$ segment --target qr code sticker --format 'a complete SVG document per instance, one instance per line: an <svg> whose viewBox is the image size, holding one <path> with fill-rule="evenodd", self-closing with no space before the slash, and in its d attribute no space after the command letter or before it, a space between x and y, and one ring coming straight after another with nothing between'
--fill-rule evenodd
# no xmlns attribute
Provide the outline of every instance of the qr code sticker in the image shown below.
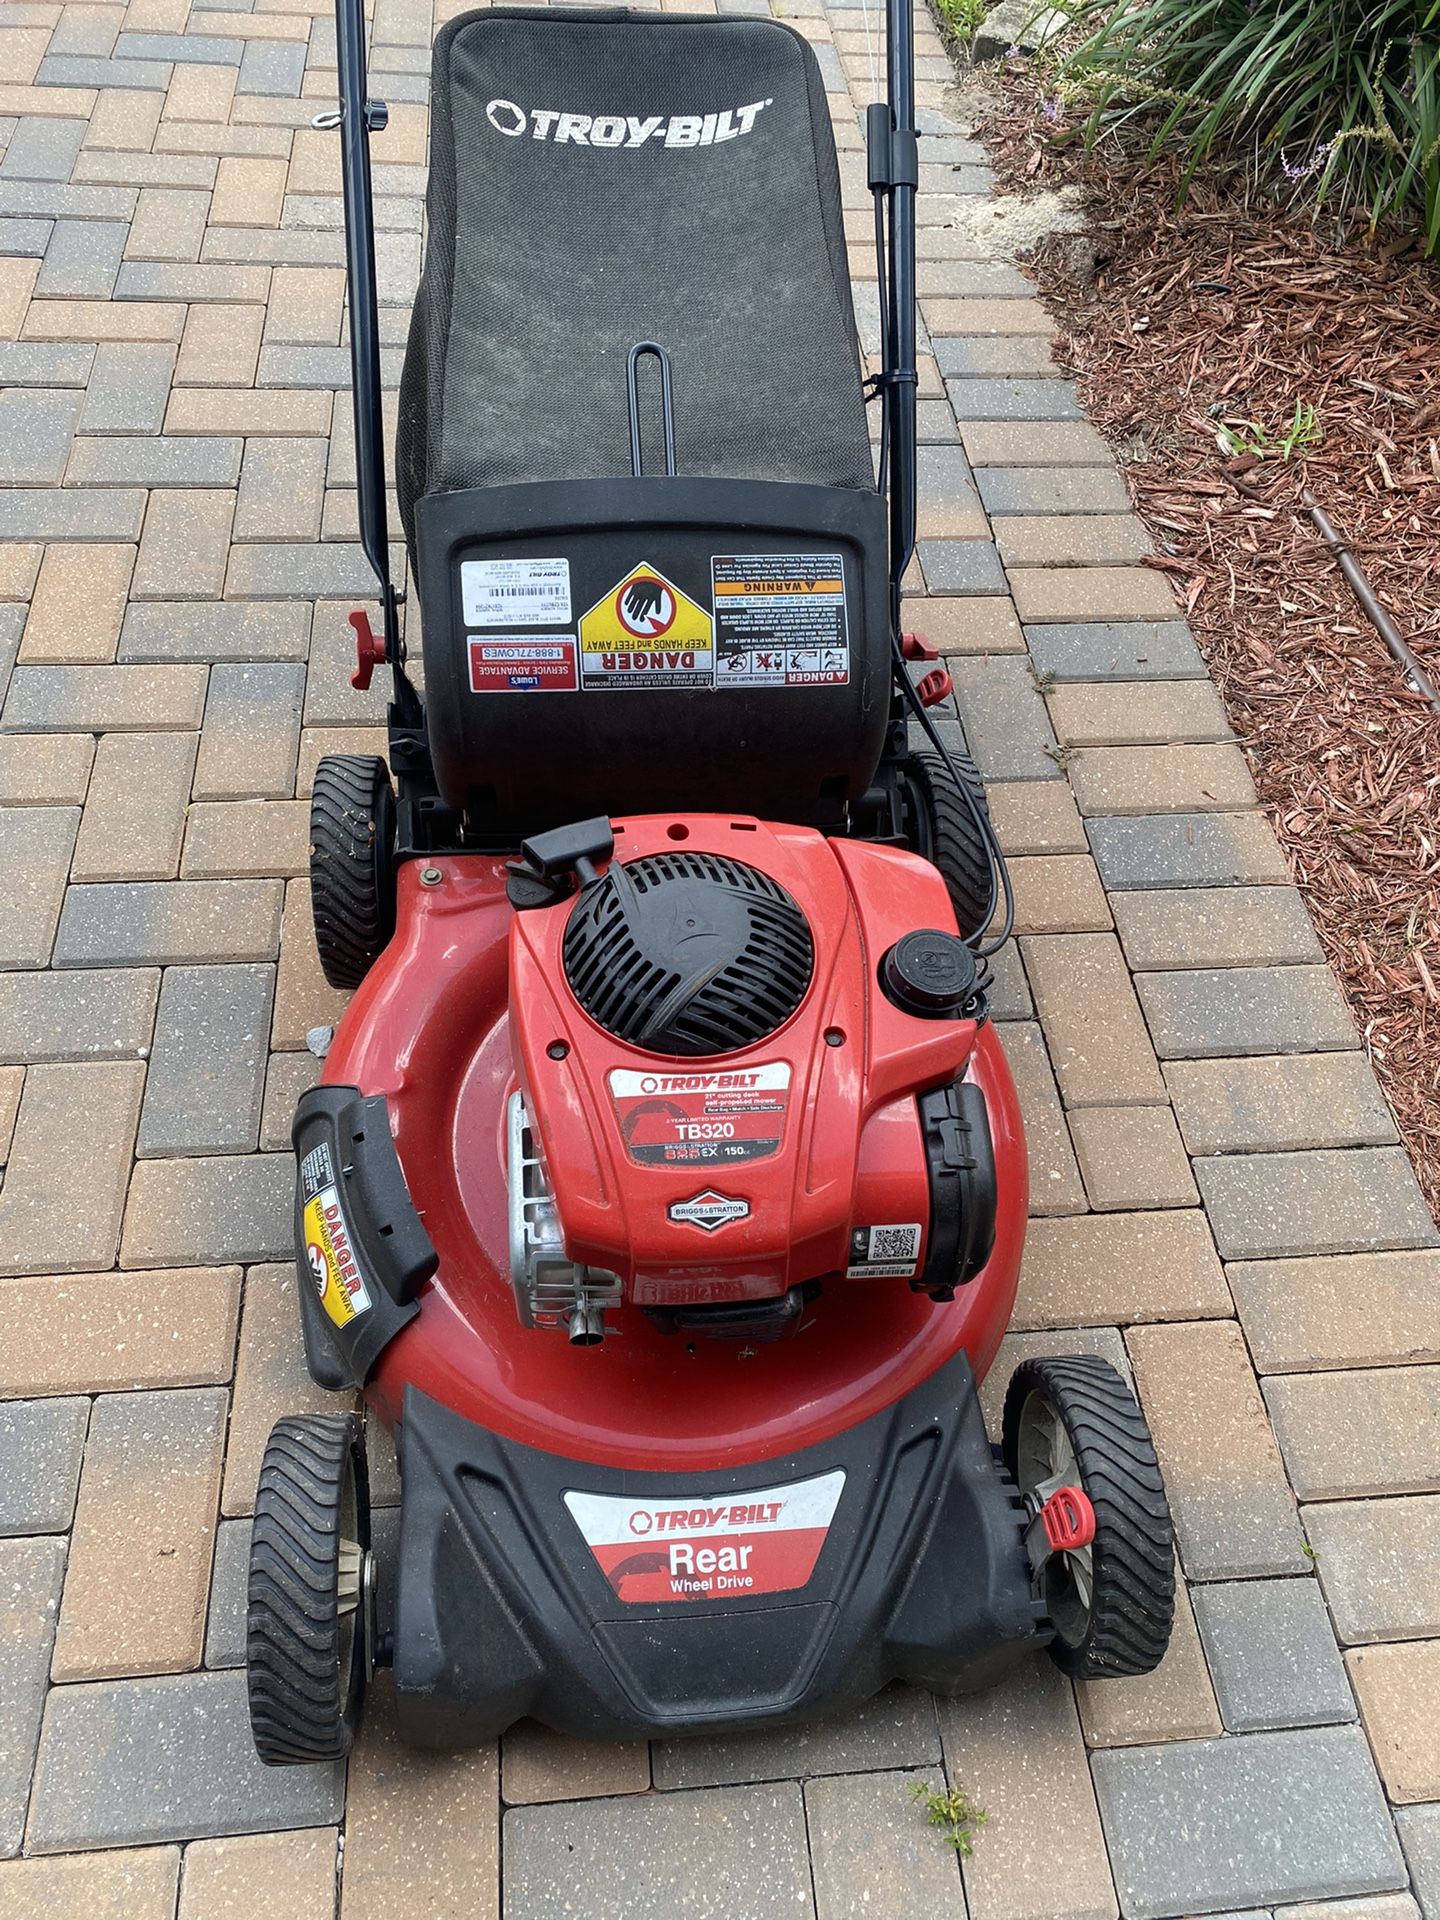
<svg viewBox="0 0 1440 1920"><path fill-rule="evenodd" d="M917 1267L923 1235L919 1223L858 1227L852 1234L851 1257L847 1272L850 1277L912 1276Z"/></svg>

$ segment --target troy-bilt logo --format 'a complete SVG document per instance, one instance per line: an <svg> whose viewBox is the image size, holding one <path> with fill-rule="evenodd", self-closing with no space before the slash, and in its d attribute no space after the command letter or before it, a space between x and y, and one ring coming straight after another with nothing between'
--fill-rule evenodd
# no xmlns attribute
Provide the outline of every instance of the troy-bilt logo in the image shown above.
<svg viewBox="0 0 1440 1920"><path fill-rule="evenodd" d="M683 1202L672 1203L668 1209L668 1217L674 1222L692 1225L708 1233L712 1233L734 1222L749 1217L751 1210L748 1201L723 1195L708 1189Z"/></svg>
<svg viewBox="0 0 1440 1920"><path fill-rule="evenodd" d="M838 1469L810 1480L744 1492L737 1497L642 1501L573 1491L564 1494L565 1503L613 1591L625 1603L694 1601L724 1596L787 1591L806 1585L813 1572L844 1487L845 1471Z"/></svg>
<svg viewBox="0 0 1440 1920"><path fill-rule="evenodd" d="M636 149L652 144L671 149L694 149L723 143L747 135L773 98L767 98L747 105L699 115L649 115L588 114L549 109L527 109L510 100L496 97L487 104L486 115L491 127L506 137L518 138L527 134L536 140L606 149Z"/></svg>
<svg viewBox="0 0 1440 1920"><path fill-rule="evenodd" d="M617 1069L610 1074L611 1091L620 1099L646 1095L704 1092L741 1092L784 1089L789 1086L790 1070L786 1063L774 1063L747 1070L699 1072L638 1072Z"/></svg>

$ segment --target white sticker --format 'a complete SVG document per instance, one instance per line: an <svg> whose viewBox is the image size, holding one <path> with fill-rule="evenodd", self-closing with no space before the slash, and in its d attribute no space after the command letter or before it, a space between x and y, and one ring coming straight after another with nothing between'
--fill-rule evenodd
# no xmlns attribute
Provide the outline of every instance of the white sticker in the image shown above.
<svg viewBox="0 0 1440 1920"><path fill-rule="evenodd" d="M467 627L547 627L571 622L570 563L564 558L464 561L460 567L464 617Z"/></svg>
<svg viewBox="0 0 1440 1920"><path fill-rule="evenodd" d="M843 559L837 554L713 555L711 563L715 622L715 686L767 688L847 685L851 675Z"/></svg>
<svg viewBox="0 0 1440 1920"><path fill-rule="evenodd" d="M668 1217L674 1222L692 1225L707 1233L712 1233L739 1220L749 1217L751 1210L749 1203L743 1199L728 1197L708 1188L686 1201L674 1203L668 1208Z"/></svg>
<svg viewBox="0 0 1440 1920"><path fill-rule="evenodd" d="M913 1277L918 1264L923 1232L919 1223L856 1227L851 1234L850 1263L847 1269L847 1278Z"/></svg>

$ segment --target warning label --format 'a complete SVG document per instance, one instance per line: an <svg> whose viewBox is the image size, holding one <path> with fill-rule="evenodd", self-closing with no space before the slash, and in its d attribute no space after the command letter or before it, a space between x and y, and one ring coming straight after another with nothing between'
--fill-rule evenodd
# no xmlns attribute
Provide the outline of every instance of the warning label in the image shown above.
<svg viewBox="0 0 1440 1920"><path fill-rule="evenodd" d="M711 616L649 564L636 566L581 618L579 625L582 683L585 690L625 687L634 690L712 687L714 659Z"/></svg>
<svg viewBox="0 0 1440 1920"><path fill-rule="evenodd" d="M572 1491L564 1494L565 1503L617 1598L631 1604L695 1601L734 1595L782 1592L805 1586L813 1573L845 1484L845 1471L838 1469L803 1482L721 1496L649 1501Z"/></svg>
<svg viewBox="0 0 1440 1920"><path fill-rule="evenodd" d="M564 558L463 561L460 568L464 619L467 627L535 628L569 624L572 619L569 562Z"/></svg>
<svg viewBox="0 0 1440 1920"><path fill-rule="evenodd" d="M918 1265L923 1234L922 1226L917 1223L857 1227L852 1230L847 1278L913 1277Z"/></svg>
<svg viewBox="0 0 1440 1920"><path fill-rule="evenodd" d="M792 1074L788 1063L777 1062L728 1071L682 1072L615 1070L609 1076L610 1090L629 1157L640 1165L716 1165L769 1158L781 1150Z"/></svg>
<svg viewBox="0 0 1440 1920"><path fill-rule="evenodd" d="M847 684L849 677L849 650L843 565L840 555L713 555L712 574L715 615L717 686L807 686Z"/></svg>
<svg viewBox="0 0 1440 1920"><path fill-rule="evenodd" d="M354 1255L351 1235L334 1177L329 1148L322 1143L305 1156L301 1164L302 1190L306 1196L302 1218L305 1255L320 1303L329 1320L341 1328L370 1310L371 1300Z"/></svg>
<svg viewBox="0 0 1440 1920"><path fill-rule="evenodd" d="M573 691L577 689L576 641L572 634L513 638L492 637L467 635L470 689L475 693L518 691Z"/></svg>

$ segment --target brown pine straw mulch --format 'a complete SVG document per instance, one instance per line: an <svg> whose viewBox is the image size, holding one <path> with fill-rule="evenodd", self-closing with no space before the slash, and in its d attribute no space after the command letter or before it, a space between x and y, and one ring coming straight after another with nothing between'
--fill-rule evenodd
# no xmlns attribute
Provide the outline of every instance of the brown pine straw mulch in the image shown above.
<svg viewBox="0 0 1440 1920"><path fill-rule="evenodd" d="M1107 138L1087 157L1082 140L1056 141L1078 117L1046 118L1037 81L1012 67L988 94L980 130L1005 188L1081 186L1090 234L1048 238L1027 262L1062 330L1056 357L1075 374L1089 415L1117 447L1136 507L1155 537L1157 564L1175 585L1331 964L1345 992L1432 1209L1440 1220L1440 717L1403 683L1402 670L1364 616L1299 500L1308 484L1435 682L1440 685L1440 272L1396 234L1369 242L1362 231L1312 224L1308 213L1247 206L1240 177L1209 170L1177 212L1174 160L1147 161L1142 142ZM1257 421L1276 439L1291 423L1297 402L1316 409L1324 442L1290 460L1227 455L1216 443L1222 420Z"/></svg>

